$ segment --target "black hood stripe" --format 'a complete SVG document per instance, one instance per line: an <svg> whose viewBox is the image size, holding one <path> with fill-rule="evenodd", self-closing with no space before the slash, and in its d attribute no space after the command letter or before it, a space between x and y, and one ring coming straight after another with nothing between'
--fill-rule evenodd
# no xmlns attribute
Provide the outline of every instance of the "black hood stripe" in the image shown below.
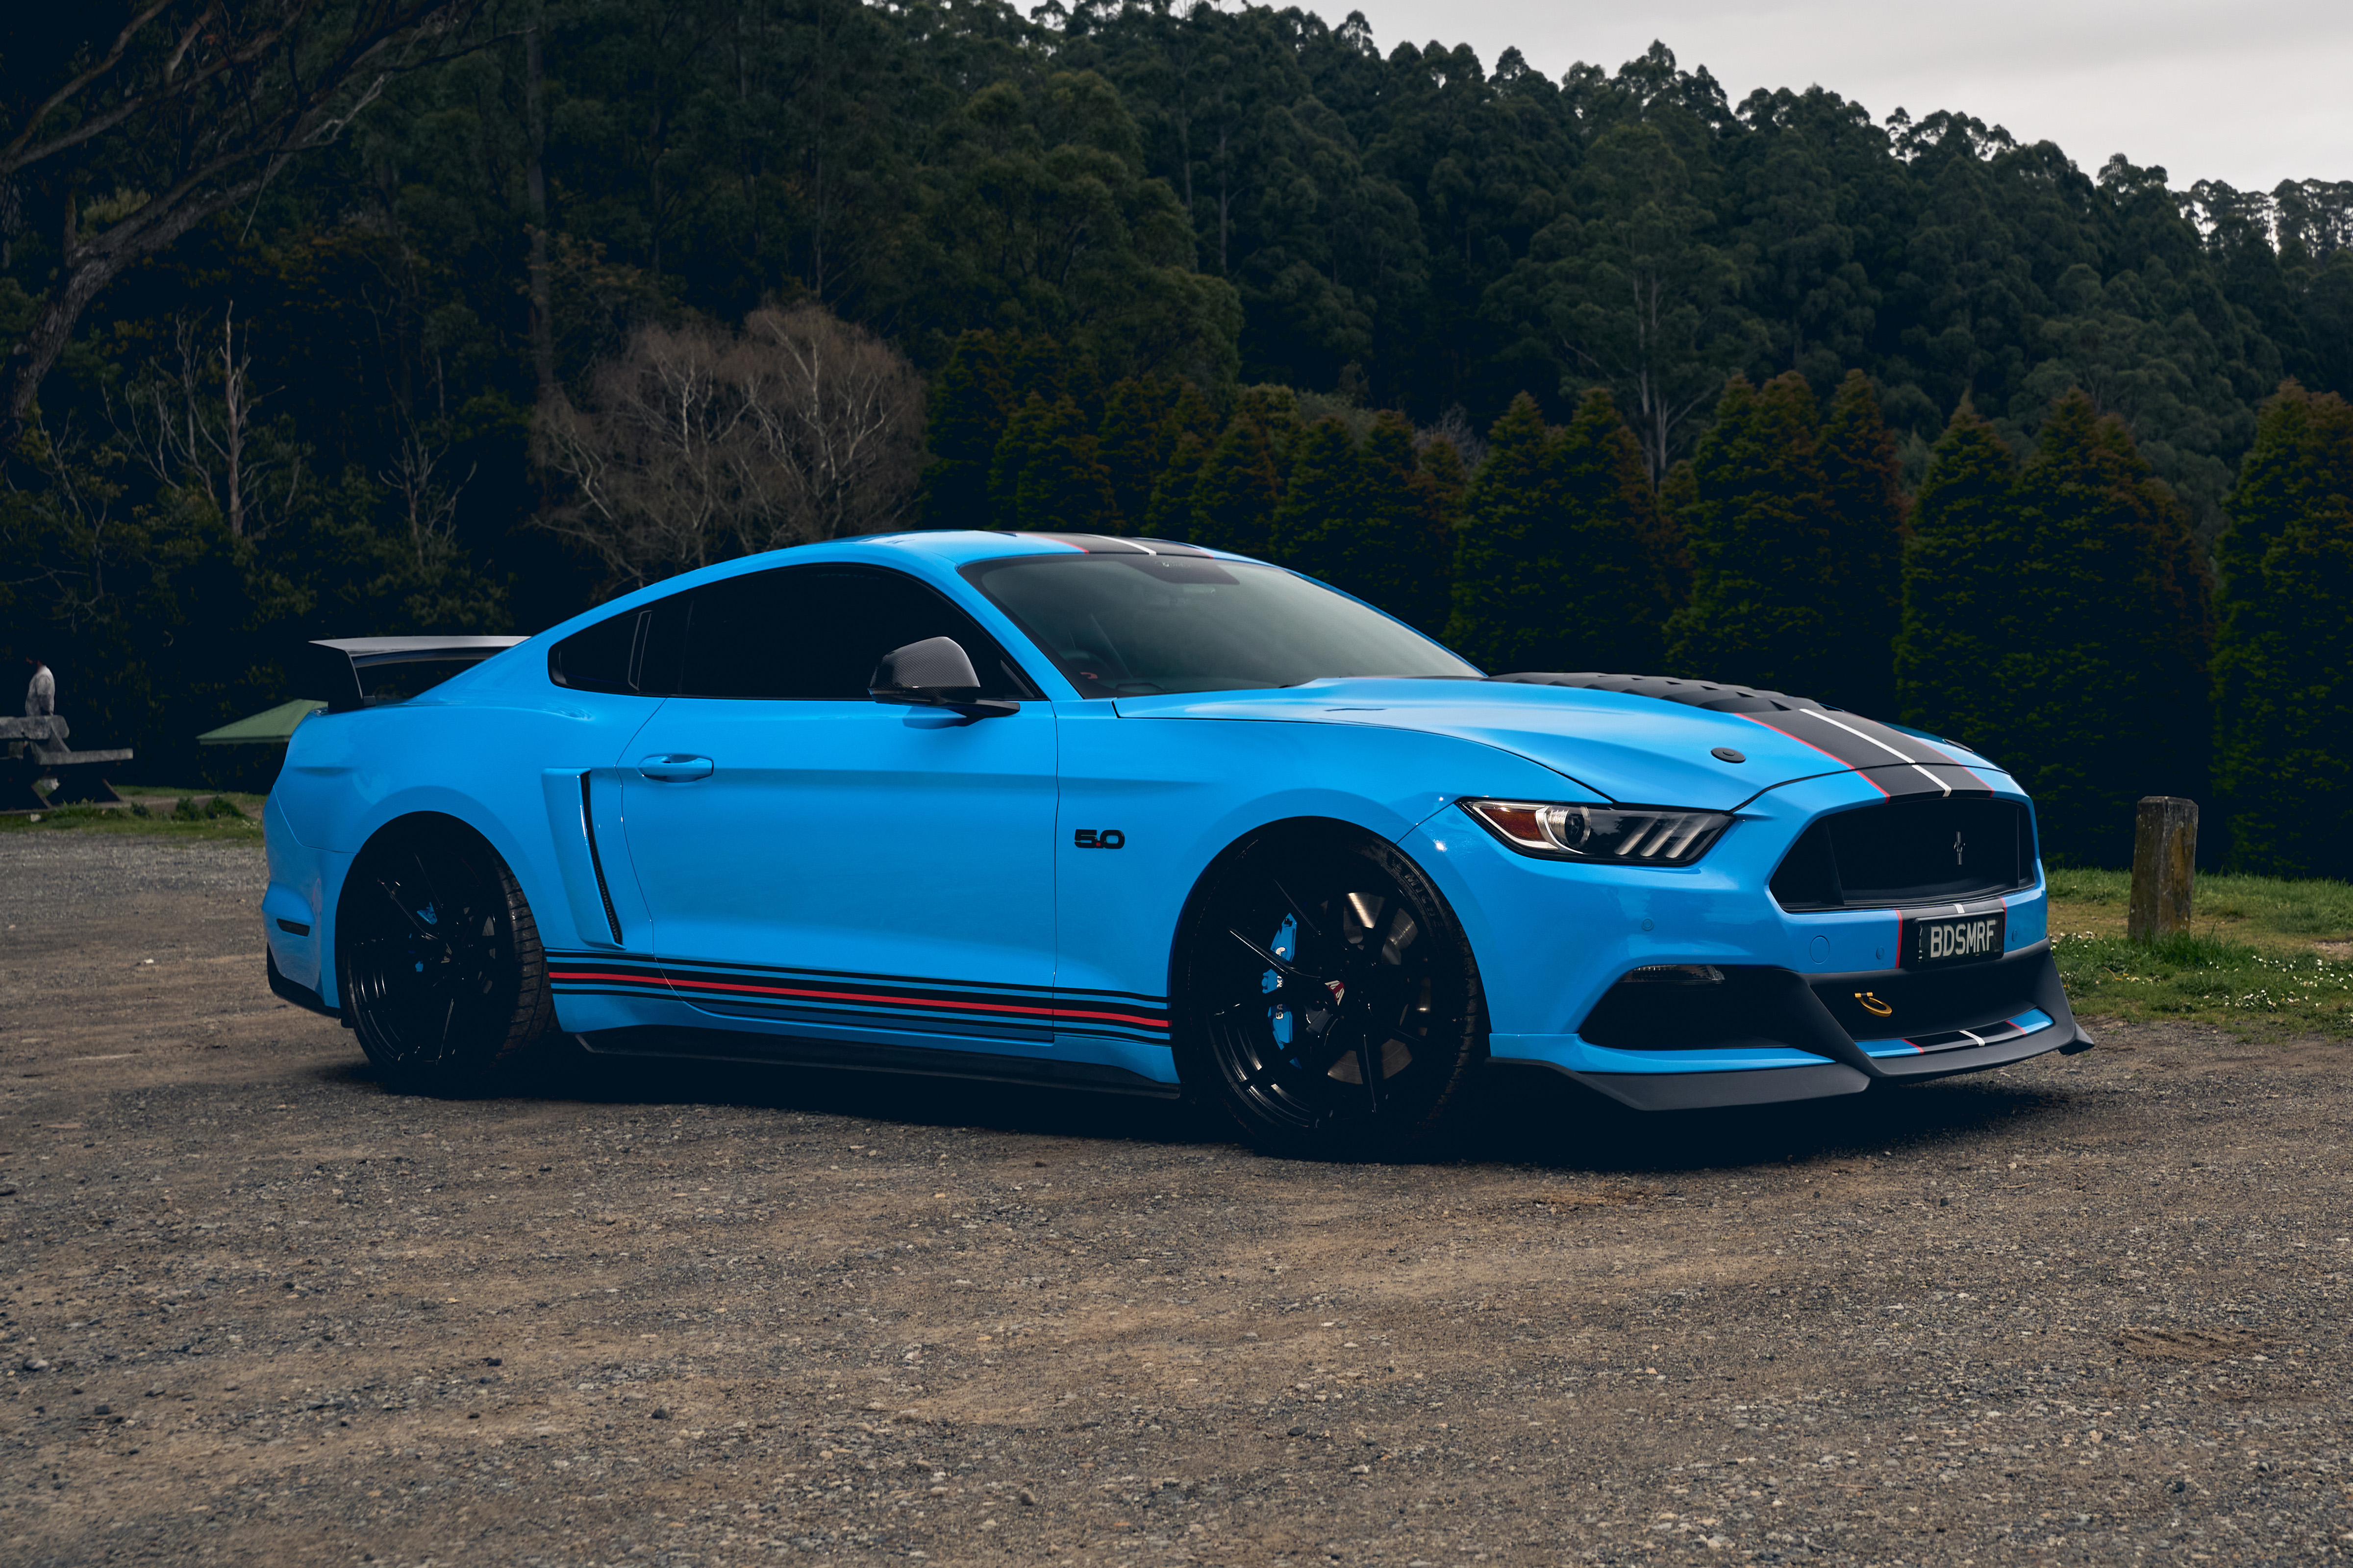
<svg viewBox="0 0 2353 1568"><path fill-rule="evenodd" d="M1991 795L1993 787L1973 770L1933 743L1851 711L1831 709L1817 700L1767 689L1672 678L1592 672L1525 672L1487 677L1493 681L1589 689L1645 698L1742 718L1765 725L1860 773L1884 795Z"/></svg>
<svg viewBox="0 0 2353 1568"><path fill-rule="evenodd" d="M1930 743L1852 712L1831 712L1817 707L1745 712L1738 716L1776 731L1864 773L1865 778L1887 795L1991 795L1991 785L1966 765Z"/></svg>
<svg viewBox="0 0 2353 1568"><path fill-rule="evenodd" d="M1737 716L1758 723L1793 739L1847 768L1854 769L1851 745L1841 750L1828 743L1834 736L1816 740L1783 725L1770 723L1757 713L1744 713ZM1862 778L1884 795L1891 795L1896 793L1868 772L1862 772ZM1915 793L1907 788L1900 793Z"/></svg>

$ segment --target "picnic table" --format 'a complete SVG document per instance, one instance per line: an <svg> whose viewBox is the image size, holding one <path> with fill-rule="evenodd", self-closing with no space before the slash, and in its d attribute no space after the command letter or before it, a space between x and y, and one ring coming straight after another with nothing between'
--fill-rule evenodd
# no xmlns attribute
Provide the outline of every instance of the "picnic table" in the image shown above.
<svg viewBox="0 0 2353 1568"><path fill-rule="evenodd" d="M100 772L134 756L131 748L74 752L67 743L71 728L62 716L53 715L0 718L0 742L6 744L5 773L0 773L0 810L38 811L69 804L121 804L121 800ZM35 786L44 776L57 779L57 786L45 800Z"/></svg>

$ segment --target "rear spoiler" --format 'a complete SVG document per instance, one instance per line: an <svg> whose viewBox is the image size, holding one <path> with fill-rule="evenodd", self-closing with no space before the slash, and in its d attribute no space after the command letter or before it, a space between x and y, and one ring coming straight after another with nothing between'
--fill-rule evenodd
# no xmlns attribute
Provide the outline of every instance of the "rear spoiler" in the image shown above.
<svg viewBox="0 0 2353 1568"><path fill-rule="evenodd" d="M298 686L323 693L330 714L408 700L491 657L528 639L522 637L390 637L318 640L307 644Z"/></svg>

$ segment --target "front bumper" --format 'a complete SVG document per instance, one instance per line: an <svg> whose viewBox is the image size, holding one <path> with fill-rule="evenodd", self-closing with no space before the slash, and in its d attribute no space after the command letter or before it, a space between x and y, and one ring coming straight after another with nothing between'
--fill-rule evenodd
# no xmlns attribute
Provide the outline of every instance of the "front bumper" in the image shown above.
<svg viewBox="0 0 2353 1568"><path fill-rule="evenodd" d="M266 976L270 991L280 999L304 1009L342 1022L341 1010L326 1003L316 989L301 985L285 976L279 967L275 954L265 939Z"/></svg>
<svg viewBox="0 0 2353 1568"><path fill-rule="evenodd" d="M1994 962L1945 972L1871 971L1807 976L1784 969L1749 968L1711 1018L1704 1007L1662 991L1660 1011L1650 1019L1597 1009L1581 1034L1555 1037L1494 1035L1490 1043L1493 1060L1550 1068L1638 1110L1671 1110L1783 1102L1862 1092L1876 1084L1920 1081L2000 1067L2055 1051L2073 1055L2094 1047L2071 1013L2048 942L2039 942Z"/></svg>

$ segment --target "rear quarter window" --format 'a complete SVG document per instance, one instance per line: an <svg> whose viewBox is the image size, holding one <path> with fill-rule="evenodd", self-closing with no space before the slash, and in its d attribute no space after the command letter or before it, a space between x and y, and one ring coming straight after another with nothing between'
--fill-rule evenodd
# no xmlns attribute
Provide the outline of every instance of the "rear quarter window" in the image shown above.
<svg viewBox="0 0 2353 1568"><path fill-rule="evenodd" d="M626 694L638 694L638 665L648 611L639 609L615 616L575 633L551 647L548 657L549 678L555 685L568 689Z"/></svg>

